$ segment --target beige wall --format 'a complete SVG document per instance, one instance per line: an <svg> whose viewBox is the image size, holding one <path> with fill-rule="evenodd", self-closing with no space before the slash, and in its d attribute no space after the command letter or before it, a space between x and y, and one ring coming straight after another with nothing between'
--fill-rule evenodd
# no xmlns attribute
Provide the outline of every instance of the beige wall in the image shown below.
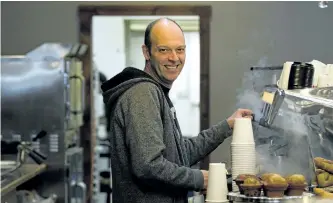
<svg viewBox="0 0 333 203"><path fill-rule="evenodd" d="M310 61L314 58L327 63L333 63L333 4L325 9L319 9L316 2L214 2L210 3L195 2L195 4L211 4L213 9L211 28L211 97L210 119L212 124L226 117L234 111L236 100L236 89L240 87L243 73L252 65L258 65L259 61L263 64L280 64L288 60ZM1 26L2 54L22 54L44 42L74 42L78 40L78 26L76 14L77 6L83 3L77 2L1 2ZM221 161L228 160L229 149L227 141L212 154L212 161ZM194 4L192 1L182 4ZM108 4L116 4L116 2L108 2ZM127 4L134 4L129 2L123 2ZM161 5L162 2L155 2ZM171 5L177 2L170 2Z"/></svg>

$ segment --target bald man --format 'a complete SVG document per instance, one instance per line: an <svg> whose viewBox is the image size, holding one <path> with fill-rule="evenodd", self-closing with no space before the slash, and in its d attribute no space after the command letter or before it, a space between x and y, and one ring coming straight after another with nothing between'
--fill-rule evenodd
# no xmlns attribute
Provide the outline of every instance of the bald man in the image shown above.
<svg viewBox="0 0 333 203"><path fill-rule="evenodd" d="M173 105L168 95L170 89L184 67L186 55L186 46L183 31L177 23L167 18L163 18L150 23L145 32L144 46L142 44L142 51L146 62L144 71L130 67L125 69L120 73L102 85L104 100L108 107L107 113L110 118L110 132L109 137L111 144L112 187L113 189L112 198L115 203L182 203L187 202L187 191L201 191L207 187L208 171L192 169L190 167L202 159L214 150L231 134L235 117L248 117L252 115L251 110L237 110L233 115L208 129L201 132L195 138L183 138Z"/></svg>

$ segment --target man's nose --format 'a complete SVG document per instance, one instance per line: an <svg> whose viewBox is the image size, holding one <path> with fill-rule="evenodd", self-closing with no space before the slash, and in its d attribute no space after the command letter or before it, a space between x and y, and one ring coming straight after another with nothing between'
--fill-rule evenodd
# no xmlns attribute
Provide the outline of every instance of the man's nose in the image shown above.
<svg viewBox="0 0 333 203"><path fill-rule="evenodd" d="M173 50L169 55L169 60L172 61L178 61L179 59L178 54Z"/></svg>

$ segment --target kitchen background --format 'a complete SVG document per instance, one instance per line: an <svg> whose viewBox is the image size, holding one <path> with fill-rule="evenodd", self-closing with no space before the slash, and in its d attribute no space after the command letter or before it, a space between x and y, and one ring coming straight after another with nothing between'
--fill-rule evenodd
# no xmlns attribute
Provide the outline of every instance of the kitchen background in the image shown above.
<svg viewBox="0 0 333 203"><path fill-rule="evenodd" d="M211 24L210 65L210 123L213 124L230 115L235 109L237 101L237 90L241 85L244 71L255 65L279 65L287 61L310 61L314 59L328 63L332 63L333 53L333 28L332 24L333 14L333 6L324 9L318 8L318 2L153 2L157 5L212 5L212 11ZM15 54L23 54L45 42L77 42L79 37L78 28L77 7L84 4L131 5L136 5L136 2L77 2L2 2L1 27L1 47L2 55ZM211 161L229 161L229 139L214 152L210 156Z"/></svg>

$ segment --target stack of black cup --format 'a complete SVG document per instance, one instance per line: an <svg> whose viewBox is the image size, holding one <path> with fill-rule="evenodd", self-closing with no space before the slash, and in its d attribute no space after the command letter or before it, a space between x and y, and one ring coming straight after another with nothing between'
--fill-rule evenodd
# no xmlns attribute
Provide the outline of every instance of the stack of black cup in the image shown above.
<svg viewBox="0 0 333 203"><path fill-rule="evenodd" d="M314 73L314 69L313 65L308 63L294 62L291 67L290 72L288 87L288 89L298 89L311 88L312 86L313 79Z"/></svg>

